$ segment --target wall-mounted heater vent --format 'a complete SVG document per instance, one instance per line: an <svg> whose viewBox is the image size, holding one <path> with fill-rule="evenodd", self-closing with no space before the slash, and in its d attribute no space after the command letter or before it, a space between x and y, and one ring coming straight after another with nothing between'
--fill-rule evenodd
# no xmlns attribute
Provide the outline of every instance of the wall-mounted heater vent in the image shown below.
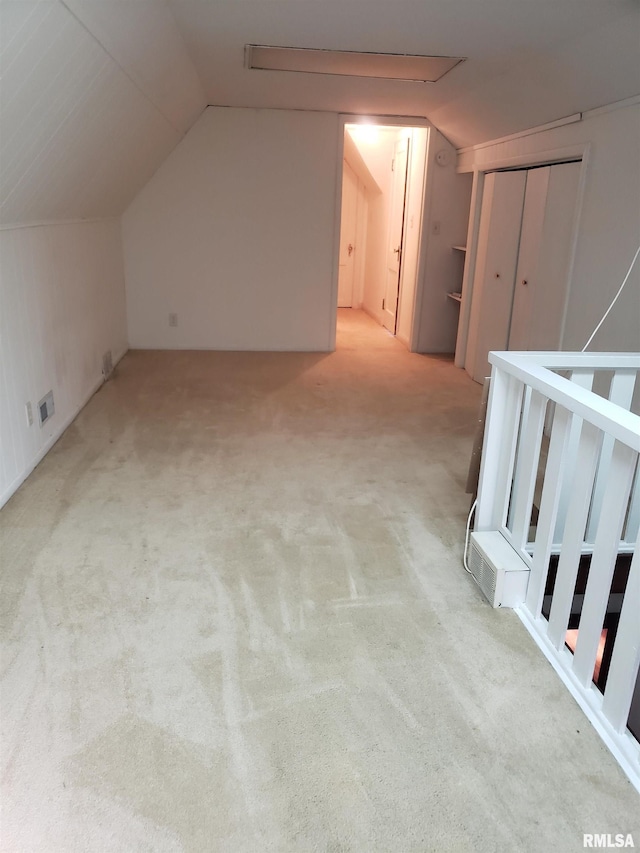
<svg viewBox="0 0 640 853"><path fill-rule="evenodd" d="M46 421L53 415L55 411L53 395L53 391L51 391L39 401L38 406L40 425L43 426Z"/></svg>
<svg viewBox="0 0 640 853"><path fill-rule="evenodd" d="M113 371L112 353L109 349L103 356L103 365L102 370L105 381L109 379Z"/></svg>
<svg viewBox="0 0 640 853"><path fill-rule="evenodd" d="M502 535L497 531L471 533L468 562L469 568L480 589L493 607L515 607L524 602L529 578L529 567Z"/></svg>

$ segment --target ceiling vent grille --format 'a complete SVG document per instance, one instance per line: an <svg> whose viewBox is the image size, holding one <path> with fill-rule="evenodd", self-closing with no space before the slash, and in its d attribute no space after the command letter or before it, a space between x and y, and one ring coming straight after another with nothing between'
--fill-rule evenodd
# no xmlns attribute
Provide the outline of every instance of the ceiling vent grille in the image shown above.
<svg viewBox="0 0 640 853"><path fill-rule="evenodd" d="M436 82L458 64L465 60L461 57L414 55L283 47L246 44L245 49L245 64L248 69L283 71L396 80L410 82Z"/></svg>

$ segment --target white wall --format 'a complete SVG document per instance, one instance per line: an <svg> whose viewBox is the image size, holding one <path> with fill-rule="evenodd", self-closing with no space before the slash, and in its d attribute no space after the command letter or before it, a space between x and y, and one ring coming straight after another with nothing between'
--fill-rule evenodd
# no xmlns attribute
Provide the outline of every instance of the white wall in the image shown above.
<svg viewBox="0 0 640 853"><path fill-rule="evenodd" d="M119 224L115 219L106 221L15 228L0 231L0 506L5 503L74 417L102 381L102 356L109 349L115 362L127 349L123 270ZM37 403L50 389L54 392L55 413L43 426L39 425ZM34 423L28 427L25 408L28 401L32 403Z"/></svg>
<svg viewBox="0 0 640 853"><path fill-rule="evenodd" d="M126 211L122 220L130 346L137 348L185 348L245 350L327 350L331 344L332 288L335 242L336 184L338 164L338 116L333 114L209 107ZM170 312L178 315L178 328L168 327Z"/></svg>
<svg viewBox="0 0 640 853"><path fill-rule="evenodd" d="M429 136L427 170L424 238L426 242L424 249L425 254L424 273L421 295L417 304L418 342L417 351L432 353L454 353L460 306L446 295L450 292L461 290L461 264L460 253L453 250L452 245L465 245L469 214L472 184L470 175L459 175L456 170L456 153L455 148L433 127ZM445 166L436 163L436 156L439 151L446 151L448 160Z"/></svg>
<svg viewBox="0 0 640 853"><path fill-rule="evenodd" d="M579 219L574 266L571 278L565 330L562 348L568 351L581 349L610 303L625 276L639 242L640 228L640 105L585 114L581 122L461 153L458 166L463 169L487 169L497 162L512 160L518 163L557 159L557 152L564 149L578 151L588 145L584 176L584 194ZM637 264L624 292L590 347L594 351L636 351L640 345L640 265Z"/></svg>

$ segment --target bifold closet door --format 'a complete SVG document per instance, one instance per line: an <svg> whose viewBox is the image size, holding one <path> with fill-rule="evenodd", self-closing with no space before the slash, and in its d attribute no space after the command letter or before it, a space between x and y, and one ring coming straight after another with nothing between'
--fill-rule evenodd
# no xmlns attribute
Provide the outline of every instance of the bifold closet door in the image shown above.
<svg viewBox="0 0 640 853"><path fill-rule="evenodd" d="M487 174L485 179L480 219L480 225L469 334L468 351L474 354L473 365L470 372L475 381L482 382L491 371L487 356L490 350L506 350L508 345L524 198L527 171L506 171Z"/></svg>
<svg viewBox="0 0 640 853"><path fill-rule="evenodd" d="M568 282L575 212L581 163L574 162L533 169L527 172L517 268L508 346L508 350L557 350L561 342L562 327Z"/></svg>

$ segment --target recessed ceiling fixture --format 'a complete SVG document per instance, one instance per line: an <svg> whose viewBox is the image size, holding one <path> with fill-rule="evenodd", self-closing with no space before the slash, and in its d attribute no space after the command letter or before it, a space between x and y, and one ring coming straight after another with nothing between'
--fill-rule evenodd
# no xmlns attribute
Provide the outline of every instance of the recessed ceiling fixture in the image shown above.
<svg viewBox="0 0 640 853"><path fill-rule="evenodd" d="M417 82L435 82L465 59L461 57L428 56L299 48L277 47L258 45L245 45L245 65L251 69L287 71L375 78Z"/></svg>

